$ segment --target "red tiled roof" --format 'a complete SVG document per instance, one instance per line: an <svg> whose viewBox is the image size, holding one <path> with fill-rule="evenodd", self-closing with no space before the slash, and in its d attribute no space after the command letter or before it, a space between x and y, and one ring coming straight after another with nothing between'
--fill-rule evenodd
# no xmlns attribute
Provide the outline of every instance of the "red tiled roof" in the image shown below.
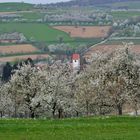
<svg viewBox="0 0 140 140"><path fill-rule="evenodd" d="M72 57L73 60L79 60L80 59L80 55L78 54L73 54Z"/></svg>

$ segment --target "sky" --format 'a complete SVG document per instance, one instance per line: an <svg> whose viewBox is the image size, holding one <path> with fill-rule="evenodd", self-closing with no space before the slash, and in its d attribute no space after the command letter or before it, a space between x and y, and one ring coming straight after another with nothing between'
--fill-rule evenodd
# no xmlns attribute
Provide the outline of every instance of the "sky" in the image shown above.
<svg viewBox="0 0 140 140"><path fill-rule="evenodd" d="M49 3L53 3L60 2L64 1L62 2L71 1L69 0L0 0L1 4L3 2L19 2L23 1L27 3L44 3L42 4Z"/></svg>

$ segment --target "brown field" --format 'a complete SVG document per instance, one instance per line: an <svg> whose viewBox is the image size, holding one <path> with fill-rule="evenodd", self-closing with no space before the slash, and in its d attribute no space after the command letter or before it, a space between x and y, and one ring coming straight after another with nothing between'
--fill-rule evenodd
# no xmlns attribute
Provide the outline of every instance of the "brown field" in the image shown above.
<svg viewBox="0 0 140 140"><path fill-rule="evenodd" d="M12 12L0 12L0 15L6 15L13 14L26 13L30 13L34 11L14 11Z"/></svg>
<svg viewBox="0 0 140 140"><path fill-rule="evenodd" d="M12 62L16 61L23 60L30 58L34 60L39 59L45 59L49 57L49 55L47 54L36 54L38 55L34 54L32 55L28 55L16 56L4 57L0 57L0 62L4 63L7 62Z"/></svg>
<svg viewBox="0 0 140 140"><path fill-rule="evenodd" d="M108 36L108 34L111 28L111 26L77 26L79 27L71 26L54 26L53 28L63 31L67 33L72 37L87 38L103 38L107 36Z"/></svg>
<svg viewBox="0 0 140 140"><path fill-rule="evenodd" d="M12 45L4 46L0 46L0 54L9 54L22 53L26 53L35 52L39 50L33 46L29 44L23 44L21 45Z"/></svg>
<svg viewBox="0 0 140 140"><path fill-rule="evenodd" d="M85 53L84 57L88 59L90 59L90 57L91 57L93 53L99 52L104 53L111 53L112 52L118 48L122 46L123 45L101 45L94 47L90 49L87 53ZM134 47L133 45L131 49L132 51L133 52L136 54L140 54L140 45L134 45Z"/></svg>

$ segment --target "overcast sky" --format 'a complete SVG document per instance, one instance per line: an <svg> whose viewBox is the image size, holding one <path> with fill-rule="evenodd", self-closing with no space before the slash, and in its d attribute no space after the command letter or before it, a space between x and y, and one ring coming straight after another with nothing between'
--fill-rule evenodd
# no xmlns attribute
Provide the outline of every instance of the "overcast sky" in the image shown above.
<svg viewBox="0 0 140 140"><path fill-rule="evenodd" d="M64 1L64 2L69 1L71 0L0 0L0 2L19 2L23 1L27 3L52 3Z"/></svg>

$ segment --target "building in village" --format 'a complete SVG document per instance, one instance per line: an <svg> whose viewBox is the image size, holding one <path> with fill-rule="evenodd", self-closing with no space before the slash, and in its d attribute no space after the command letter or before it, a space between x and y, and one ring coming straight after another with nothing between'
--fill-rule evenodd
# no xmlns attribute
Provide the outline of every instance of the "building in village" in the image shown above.
<svg viewBox="0 0 140 140"><path fill-rule="evenodd" d="M78 54L73 54L72 57L72 67L74 71L79 71L80 69L80 55Z"/></svg>

